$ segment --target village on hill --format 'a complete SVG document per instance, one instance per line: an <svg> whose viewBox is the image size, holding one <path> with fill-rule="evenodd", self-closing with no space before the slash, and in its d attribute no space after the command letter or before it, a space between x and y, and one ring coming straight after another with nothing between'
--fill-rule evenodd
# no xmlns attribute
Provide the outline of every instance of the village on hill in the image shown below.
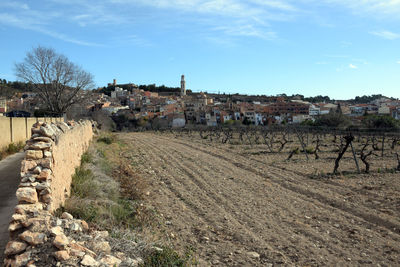
<svg viewBox="0 0 400 267"><path fill-rule="evenodd" d="M184 75L181 76L181 87L171 88L157 85L141 86L132 83L126 84L118 84L116 79L105 87L91 91L87 90L78 92L79 101L71 106L66 115L69 119L87 118L99 113L110 116L120 125L127 127L145 126L149 124L156 127L183 127L189 124L213 126L224 125L243 125L305 124L314 122L318 117L332 113L341 113L356 125L360 123L365 115L382 115L389 116L397 120L400 120L400 100L379 95L359 97L353 100L332 100L327 97L320 96L311 98L305 98L301 95L288 96L284 94L275 96L258 95L258 96L234 94L209 94L205 92L194 92L186 89L186 83ZM33 91L20 91L7 98L0 96L0 114L7 116L31 116L42 117L53 114L46 114L40 100ZM2 82L3 90L8 82Z"/></svg>

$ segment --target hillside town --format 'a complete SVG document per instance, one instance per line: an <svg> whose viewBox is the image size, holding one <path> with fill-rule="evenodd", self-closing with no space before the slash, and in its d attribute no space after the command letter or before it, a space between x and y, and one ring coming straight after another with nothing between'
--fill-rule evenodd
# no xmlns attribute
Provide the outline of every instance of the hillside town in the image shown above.
<svg viewBox="0 0 400 267"><path fill-rule="evenodd" d="M216 94L208 94L204 92L196 93L186 89L185 75L181 75L180 92L155 92L147 91L132 83L120 85L115 78L107 87L111 89L109 95L100 90L86 91L79 92L78 97L79 101L71 106L66 115L70 119L90 118L94 113L100 113L118 120L135 122L135 126L143 126L149 122L159 127L183 127L189 124L197 124L211 126L226 124L264 125L279 124L296 124L308 121L314 121L317 117L334 112L339 112L349 118L356 123L364 116L369 114L388 115L400 121L400 100L386 97L379 98L367 103L357 103L353 104L348 101L338 101L310 102L302 100L300 96L289 99L285 95L271 96L259 96ZM33 116L42 117L49 114L41 113L41 102L32 91L31 92L17 93L9 99L0 98L0 116Z"/></svg>

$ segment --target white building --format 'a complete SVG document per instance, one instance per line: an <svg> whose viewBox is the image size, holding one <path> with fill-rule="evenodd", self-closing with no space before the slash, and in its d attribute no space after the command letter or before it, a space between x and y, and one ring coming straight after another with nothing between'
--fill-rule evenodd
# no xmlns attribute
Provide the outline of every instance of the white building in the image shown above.
<svg viewBox="0 0 400 267"><path fill-rule="evenodd" d="M292 121L292 123L296 124L301 123L304 121L312 119L311 118L311 116L309 115L294 115Z"/></svg>
<svg viewBox="0 0 400 267"><path fill-rule="evenodd" d="M123 97L127 96L129 92L128 91L118 87L116 87L114 91L111 92L111 98L116 98Z"/></svg>
<svg viewBox="0 0 400 267"><path fill-rule="evenodd" d="M309 108L309 115L312 116L319 116L321 113L320 107L316 106L312 104L311 104Z"/></svg>

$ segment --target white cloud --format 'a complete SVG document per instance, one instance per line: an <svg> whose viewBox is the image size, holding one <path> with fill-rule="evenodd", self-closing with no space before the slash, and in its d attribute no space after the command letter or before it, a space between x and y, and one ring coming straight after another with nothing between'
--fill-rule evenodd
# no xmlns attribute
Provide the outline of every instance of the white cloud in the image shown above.
<svg viewBox="0 0 400 267"><path fill-rule="evenodd" d="M236 36L251 37L269 40L276 39L277 34L270 27L270 21L287 21L293 19L292 15L298 10L286 0L248 0L244 1L236 0L155 0L151 1L145 0L107 0L115 4L133 5L138 5L162 9L176 10L185 14L189 14L192 21L196 21L203 25L204 29L221 31L227 36Z"/></svg>
<svg viewBox="0 0 400 267"><path fill-rule="evenodd" d="M0 13L0 24L8 25L26 30L30 30L38 32L52 37L58 39L68 42L80 45L87 46L101 46L98 44L84 41L76 39L60 33L50 30L49 30L44 27L45 21L36 18L36 16L31 17L27 16L22 19L16 15L5 13Z"/></svg>
<svg viewBox="0 0 400 267"><path fill-rule="evenodd" d="M349 68L354 69L358 69L358 67L352 64L349 64Z"/></svg>
<svg viewBox="0 0 400 267"><path fill-rule="evenodd" d="M400 60L396 62L398 63L399 64L400 64Z"/></svg>
<svg viewBox="0 0 400 267"><path fill-rule="evenodd" d="M251 0L249 1L260 5L263 6L280 10L291 11L297 11L298 9L294 6L286 1L268 0Z"/></svg>
<svg viewBox="0 0 400 267"><path fill-rule="evenodd" d="M127 36L135 36L135 25L142 24L151 27L157 23L163 27L190 24L197 25L200 30L193 29L194 34L208 38L228 38L237 39L234 37L256 38L267 40L277 39L278 33L273 27L274 23L281 21L295 21L299 16L317 19L325 10L329 10L333 7L340 7L350 10L357 14L383 14L389 17L400 14L400 0L271 0L97 0L95 5L92 0L43 0L43 5L35 5L29 1L30 6L19 0L14 0L7 3L0 3L0 10L5 7L11 8L14 12L3 11L27 21L11 22L4 22L5 18L0 18L0 23L23 28L28 28L69 42L80 43L84 45L95 45L88 42L81 41L56 32L54 25L68 23L74 26L86 27L95 26L100 27L120 25L130 27L131 32L123 32ZM399 34L388 31L375 31L370 33L391 40L400 38ZM170 14L168 18L175 17L163 24L155 14L164 14ZM132 43L146 43L146 41L135 37L128 41ZM47 11L60 12L57 16L49 17ZM352 43L343 41L340 47L350 47ZM221 36L215 37L215 31L222 32ZM143 9L147 10L143 13L139 13ZM116 30L115 35L120 34Z"/></svg>
<svg viewBox="0 0 400 267"><path fill-rule="evenodd" d="M352 10L356 14L377 16L383 18L393 18L398 19L400 11L400 0L321 0L327 4L334 4L339 5ZM306 0L304 1L310 1Z"/></svg>
<svg viewBox="0 0 400 267"><path fill-rule="evenodd" d="M372 34L385 39L390 40L394 40L400 38L400 34L394 33L390 31L384 30L382 31L377 31L369 32Z"/></svg>

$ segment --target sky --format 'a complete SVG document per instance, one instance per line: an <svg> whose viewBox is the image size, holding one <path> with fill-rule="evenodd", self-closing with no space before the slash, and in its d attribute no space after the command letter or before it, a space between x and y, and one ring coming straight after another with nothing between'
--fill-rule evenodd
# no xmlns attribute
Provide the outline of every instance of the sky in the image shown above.
<svg viewBox="0 0 400 267"><path fill-rule="evenodd" d="M188 89L211 92L274 95L284 93L289 95L300 94L307 96L326 95L336 99L347 99L360 95L382 94L400 99L400 0L95 0L12 0L0 0L0 78L15 81L14 64L23 61L27 52L40 45L54 49L94 75L95 84L99 87L105 86L115 78L118 83L153 84L180 87L180 75L185 74Z"/></svg>

